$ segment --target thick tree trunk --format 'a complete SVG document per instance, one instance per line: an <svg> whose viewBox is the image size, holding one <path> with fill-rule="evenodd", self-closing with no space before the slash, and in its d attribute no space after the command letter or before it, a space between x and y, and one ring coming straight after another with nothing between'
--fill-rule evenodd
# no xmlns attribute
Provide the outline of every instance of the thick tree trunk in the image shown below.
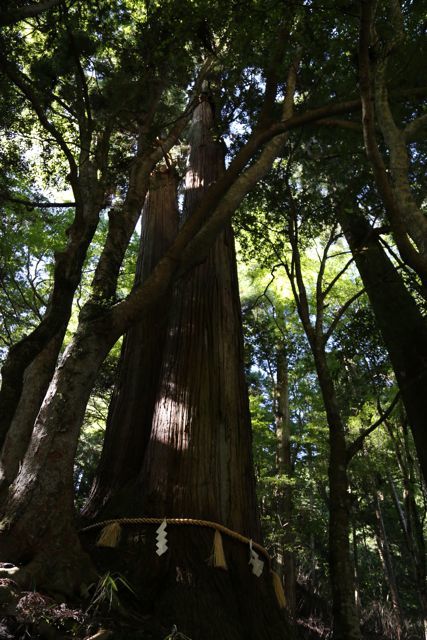
<svg viewBox="0 0 427 640"><path fill-rule="evenodd" d="M414 300L407 290L401 278L382 247L375 232L361 214L355 211L349 215L342 215L341 224L353 254L391 360L407 414L423 476L427 480L427 432L425 418L427 411L427 403L425 391L427 384L427 324Z"/></svg>
<svg viewBox="0 0 427 640"><path fill-rule="evenodd" d="M16 578L26 584L35 582L38 586L67 593L81 587L83 581L95 577L88 558L82 551L75 528L73 498L73 464L78 437L88 398L99 367L111 345L109 336L102 336L90 322L82 325L65 353L56 371L36 421L29 446L17 476L9 488L6 501L0 512L0 560L24 565Z"/></svg>
<svg viewBox="0 0 427 640"><path fill-rule="evenodd" d="M251 437L247 396L243 372L243 356L240 313L232 232L229 226L221 235L203 263L181 279L175 291L176 308L170 322L165 348L167 354L162 367L162 385L157 399L151 436L141 475L141 494L135 493L135 510L141 508L151 515L182 515L207 518L225 524L243 534L259 539L259 520L257 515L251 452ZM73 458L87 400L101 362L123 329L131 325L137 307L149 312L177 269L172 252L148 280L137 306L120 304L110 310L91 301L82 312L78 331L57 369L36 422L31 441L19 473L9 490L0 525L1 559L23 563L21 578L35 577L38 585L69 592L91 572L74 531L72 493ZM139 544L141 537L128 539L136 555L125 553L125 568L141 582L142 573L153 575L141 585L151 595L147 605L160 613L167 624L176 624L192 636L209 638L273 640L290 636L286 621L277 604L267 566L259 579L248 568L249 545L225 539L225 550L229 571L206 567L212 536L210 532L208 547L203 527L170 532L171 551L159 560L151 547ZM218 171L220 145L200 135L211 160L191 169L187 177L192 183L187 202L198 199ZM203 118L210 113L207 101L202 101L195 113L197 130L203 130ZM201 146L195 149L193 137L192 153L206 159ZM108 550L107 567L113 566L115 551Z"/></svg>
<svg viewBox="0 0 427 640"><path fill-rule="evenodd" d="M195 268L176 285L173 295L173 304L164 353L160 388L153 417L152 432L141 476L141 505L147 514L205 518L217 521L254 538L260 535L255 496L251 448L251 437L247 393L243 370L243 344L233 234L228 226L215 243L204 263ZM206 189L223 171L223 147L211 139L212 113L209 101L203 100L195 110L191 134L191 151L186 180L185 216L189 216Z"/></svg>
<svg viewBox="0 0 427 640"><path fill-rule="evenodd" d="M251 433L248 400L243 367L243 343L233 235L229 224L218 238L204 261L181 278L173 292L173 304L170 315L151 433L133 502L119 507L116 515L198 518L214 521L255 540L260 541L260 525L257 511L251 447ZM144 599L166 624L176 624L178 629L190 637L261 640L290 637L286 622L278 607L267 566L259 578L250 573L248 545L222 536L228 571L207 565L212 552L213 533L195 525L179 529L168 526L168 552L158 560L154 547L153 528L127 529L116 556L132 585L142 585ZM224 171L223 145L211 139L212 110L204 95L193 116L190 158L186 179L185 216L189 216L208 187ZM98 554L101 565L106 552L101 550Z"/></svg>
<svg viewBox="0 0 427 640"><path fill-rule="evenodd" d="M53 376L64 337L65 329L63 328L48 344L39 354L27 369L24 376L22 393L10 428L7 433L0 457L0 504L6 488L13 482L19 469L20 463L24 458L30 439L34 424L51 380Z"/></svg>
<svg viewBox="0 0 427 640"><path fill-rule="evenodd" d="M116 513L126 513L126 504L131 505L134 500L134 482L140 472L150 434L154 404L158 388L163 349L171 300L169 295L165 295L158 304L156 312L138 323L125 335L120 358L118 376L110 406L102 455L88 502L83 513L85 518L105 518ZM175 170L164 168L154 174L142 215L142 230L135 285L143 282L171 244L178 230L177 187L177 175Z"/></svg>

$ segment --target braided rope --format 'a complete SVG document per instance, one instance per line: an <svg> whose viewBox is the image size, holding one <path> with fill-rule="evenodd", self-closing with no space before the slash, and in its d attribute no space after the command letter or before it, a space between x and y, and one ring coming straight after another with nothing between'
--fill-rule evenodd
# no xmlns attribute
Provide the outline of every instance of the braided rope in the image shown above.
<svg viewBox="0 0 427 640"><path fill-rule="evenodd" d="M103 521L92 524L81 529L81 532L85 532L115 523L122 524L161 524L165 519L167 524L180 525L195 525L210 528L218 531L245 544L249 544L251 540L243 535L228 528L221 524L206 520L187 518L164 518L140 517L138 518L117 518ZM270 566L271 559L269 554L266 549L256 542L252 541L253 548L259 551L267 560Z"/></svg>

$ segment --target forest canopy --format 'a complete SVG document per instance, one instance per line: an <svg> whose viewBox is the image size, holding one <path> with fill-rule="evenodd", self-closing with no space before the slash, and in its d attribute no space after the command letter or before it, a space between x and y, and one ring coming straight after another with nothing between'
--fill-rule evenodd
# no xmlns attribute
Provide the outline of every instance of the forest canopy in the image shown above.
<svg viewBox="0 0 427 640"><path fill-rule="evenodd" d="M420 0L289 1L261 0L2 0L0 20L0 637L96 638L105 626L111 637L252 640L332 637L337 640L424 638L427 630L427 602L425 545L427 450L427 279L425 6Z"/></svg>

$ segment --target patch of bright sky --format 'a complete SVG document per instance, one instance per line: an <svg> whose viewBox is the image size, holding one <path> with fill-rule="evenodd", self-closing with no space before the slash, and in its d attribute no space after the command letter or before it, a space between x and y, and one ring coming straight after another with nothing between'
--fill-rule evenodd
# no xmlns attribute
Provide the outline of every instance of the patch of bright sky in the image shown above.
<svg viewBox="0 0 427 640"><path fill-rule="evenodd" d="M242 261L239 249L238 242L236 242L236 249L238 260L238 274L240 298L243 300L258 295L270 292L274 296L284 301L289 300L293 300L292 290L287 276L282 268L276 269L273 274L267 269L261 269L259 264L254 262L246 263Z"/></svg>
<svg viewBox="0 0 427 640"><path fill-rule="evenodd" d="M25 161L29 163L29 165L34 167L35 170L32 175L32 187L36 190L41 192L47 200L58 202L70 202L74 201L74 196L70 186L65 189L58 189L52 186L46 186L46 182L43 178L42 171L40 167L42 160L43 152L43 148L39 141L34 136L31 147L24 152Z"/></svg>

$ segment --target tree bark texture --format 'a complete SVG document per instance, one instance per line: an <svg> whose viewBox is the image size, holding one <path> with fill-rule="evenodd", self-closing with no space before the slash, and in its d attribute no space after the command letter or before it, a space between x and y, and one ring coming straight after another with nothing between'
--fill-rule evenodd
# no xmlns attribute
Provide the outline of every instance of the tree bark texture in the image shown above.
<svg viewBox="0 0 427 640"><path fill-rule="evenodd" d="M259 538L259 525L256 510L251 448L251 435L247 395L243 371L243 344L233 236L229 225L217 240L205 261L182 278L173 291L173 303L164 351L160 386L154 411L152 431L141 476L141 506L146 514L205 518L217 521L252 537ZM194 113L190 142L191 146L189 165L186 178L185 217L189 217L206 189L223 171L223 145L211 139L212 111L208 100L202 100Z"/></svg>
<svg viewBox="0 0 427 640"><path fill-rule="evenodd" d="M277 358L276 401L275 418L277 445L277 471L280 477L289 481L285 484L280 484L278 491L278 514L282 521L283 530L281 542L281 556L283 560L281 571L283 578L288 611L291 616L295 616L296 604L296 576L295 555L292 550L293 536L293 501L291 480L293 473L291 451L291 428L289 398L289 385L288 362L285 343L279 343L277 347Z"/></svg>
<svg viewBox="0 0 427 640"><path fill-rule="evenodd" d="M65 250L56 254L53 287L46 313L38 326L30 333L12 347L2 368L2 385L0 391L0 447L2 447L22 395L24 375L27 368L56 336L66 330L70 316L75 292L80 282L82 270L87 251L97 227L102 200L102 194L95 178L91 185L90 193L86 192L87 202L84 206L76 208L76 217L67 232L68 239Z"/></svg>
<svg viewBox="0 0 427 640"><path fill-rule="evenodd" d="M64 327L38 355L27 369L24 375L23 388L10 428L7 433L6 438L0 456L0 501L4 492L14 479L18 471L20 463L24 457L30 440L33 427L44 398L54 373L65 332Z"/></svg>
<svg viewBox="0 0 427 640"><path fill-rule="evenodd" d="M150 437L132 503L117 505L117 511L127 509L126 515L196 518L217 522L258 541L260 537L252 459L252 448L248 396L244 377L242 327L233 234L228 224L203 261L181 277L174 288ZM289 637L290 633L284 617L277 606L267 565L260 579L253 575L248 565L249 546L222 536L228 570L208 566L212 553L213 533L195 525L179 528L172 525L168 527L168 552L159 559L155 552L153 531L143 527L134 532L125 527L124 538L117 551L99 549L95 554L99 564L115 562L126 568L126 576L160 617L190 637L266 640ZM212 109L204 94L195 110L190 135L190 156L185 185L184 218L188 219L208 188L224 171L223 145L212 138Z"/></svg>
<svg viewBox="0 0 427 640"><path fill-rule="evenodd" d="M140 472L151 430L152 416L158 387L171 298L167 293L159 302L155 311L130 329L124 338L120 359L118 375L110 405L103 448L97 472L88 502L83 513L85 518L105 518L112 514L126 512L125 504L131 504L134 500L132 483ZM150 187L142 213L142 229L135 284L143 282L171 244L178 230L177 186L178 177L174 169L163 168L153 174Z"/></svg>
<svg viewBox="0 0 427 640"><path fill-rule="evenodd" d="M425 391L427 384L427 325L414 300L406 288L401 278L380 244L378 237L363 216L355 211L350 215L342 216L341 222L376 318L380 330L389 354L406 410L423 476L427 479L427 431L425 419L427 408Z"/></svg>
<svg viewBox="0 0 427 640"><path fill-rule="evenodd" d="M18 474L8 490L7 497L0 510L0 560L23 565L16 579L27 585L34 582L51 590L68 593L80 588L86 579L94 580L94 572L88 558L81 549L76 530L73 500L73 463L79 434L88 398L98 370L110 347L109 336L102 336L91 323L83 323L66 351L56 371L36 420L29 445Z"/></svg>
<svg viewBox="0 0 427 640"><path fill-rule="evenodd" d="M397 638L401 638L404 627L404 618L401 606L392 556L384 521L381 504L383 497L377 486L374 486L375 502L376 530L377 546L390 594L393 611L395 615L396 633Z"/></svg>
<svg viewBox="0 0 427 640"><path fill-rule="evenodd" d="M330 453L328 470L329 486L329 560L333 615L333 635L336 640L361 640L360 623L355 598L354 568L351 560L350 543L350 515L349 486L347 467L347 450L344 427L338 406L332 378L327 366L325 354L323 348L314 350L314 358L320 387L328 421Z"/></svg>

